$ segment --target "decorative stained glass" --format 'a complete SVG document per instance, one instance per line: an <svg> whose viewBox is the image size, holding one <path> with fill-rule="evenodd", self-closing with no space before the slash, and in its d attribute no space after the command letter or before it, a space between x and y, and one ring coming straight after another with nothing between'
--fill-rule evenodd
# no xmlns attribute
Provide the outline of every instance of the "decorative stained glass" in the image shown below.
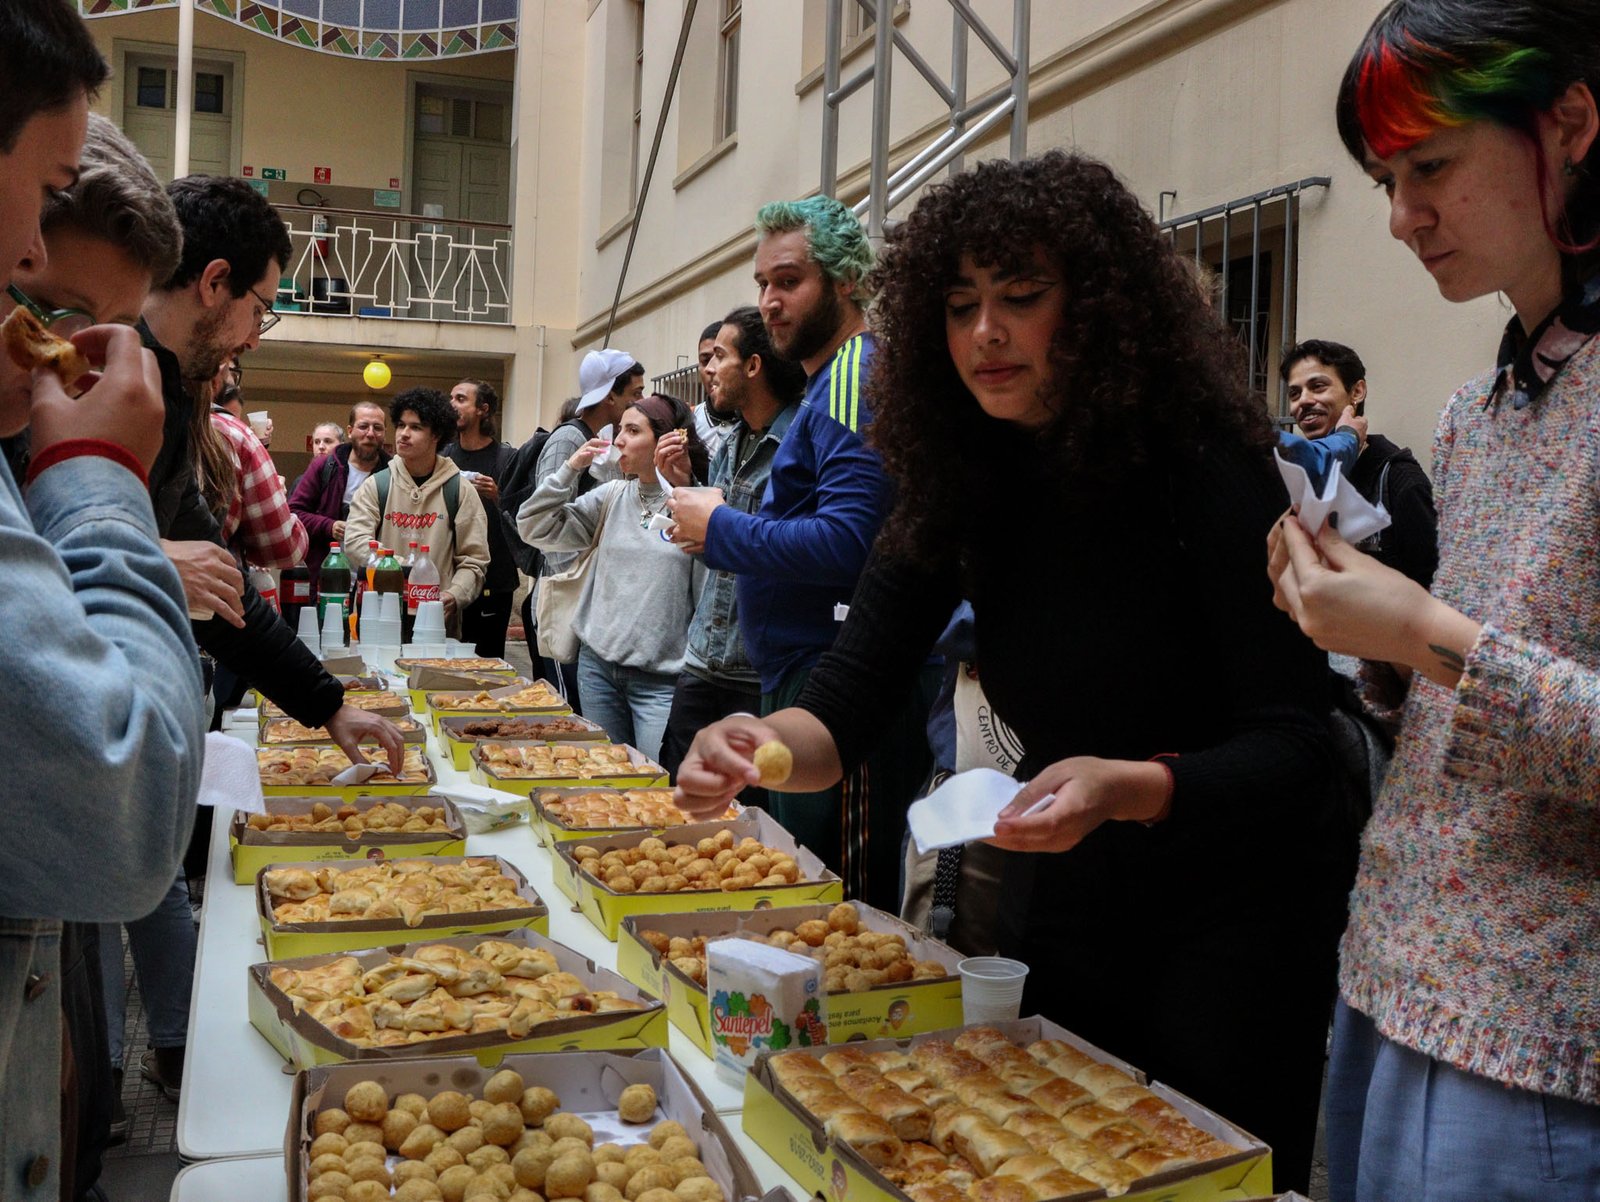
<svg viewBox="0 0 1600 1202"><path fill-rule="evenodd" d="M199 11L294 45L342 56L373 59L431 59L456 57L507 49L516 46L519 0L198 0ZM83 16L91 18L177 7L179 0L74 0Z"/></svg>

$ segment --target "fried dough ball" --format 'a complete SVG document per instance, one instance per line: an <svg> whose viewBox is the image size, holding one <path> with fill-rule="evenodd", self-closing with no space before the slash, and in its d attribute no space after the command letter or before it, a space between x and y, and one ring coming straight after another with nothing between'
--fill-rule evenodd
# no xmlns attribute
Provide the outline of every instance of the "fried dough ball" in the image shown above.
<svg viewBox="0 0 1600 1202"><path fill-rule="evenodd" d="M397 1150L401 1156L411 1160L423 1160L445 1140L445 1132L430 1123L420 1122L411 1131L401 1143ZM398 1111L393 1113L410 1113Z"/></svg>
<svg viewBox="0 0 1600 1202"><path fill-rule="evenodd" d="M371 1181L380 1183L384 1188L386 1195L391 1182L391 1175L382 1159L370 1157L363 1157L349 1164L346 1172L353 1182Z"/></svg>
<svg viewBox="0 0 1600 1202"><path fill-rule="evenodd" d="M446 1143L460 1152L464 1158L484 1145L485 1141L482 1129L476 1126L470 1125L451 1133L446 1139Z"/></svg>
<svg viewBox="0 0 1600 1202"><path fill-rule="evenodd" d="M626 1165L615 1162L602 1162L596 1164L595 1171L596 1181L611 1186L620 1192L625 1187L633 1172Z"/></svg>
<svg viewBox="0 0 1600 1202"><path fill-rule="evenodd" d="M353 1122L346 1127L343 1134L349 1146L353 1146L358 1143L371 1143L382 1147L383 1139L383 1129L378 1123ZM347 1155L350 1150L347 1146Z"/></svg>
<svg viewBox="0 0 1600 1202"><path fill-rule="evenodd" d="M677 1202L676 1195L669 1189L658 1188L647 1190L639 1196L638 1202Z"/></svg>
<svg viewBox="0 0 1600 1202"><path fill-rule="evenodd" d="M319 1136L330 1133L341 1134L351 1121L349 1114L340 1108L330 1108L317 1113L314 1120L314 1135Z"/></svg>
<svg viewBox="0 0 1600 1202"><path fill-rule="evenodd" d="M321 1175L310 1183L307 1192L308 1202L316 1202L325 1197L342 1199L352 1183L350 1178L344 1172L329 1172Z"/></svg>
<svg viewBox="0 0 1600 1202"><path fill-rule="evenodd" d="M485 1140L491 1145L508 1146L515 1143L525 1129L519 1106L510 1102L493 1105L482 1121L482 1129ZM522 1094L519 1088L516 1096Z"/></svg>
<svg viewBox="0 0 1600 1202"><path fill-rule="evenodd" d="M446 1171L451 1168L463 1166L466 1158L460 1151L442 1142L423 1158L423 1163L434 1170L441 1182Z"/></svg>
<svg viewBox="0 0 1600 1202"><path fill-rule="evenodd" d="M493 1075L485 1085L483 1091L484 1099L493 1104L510 1103L515 1104L520 1102L525 1086L521 1075L514 1070L504 1069Z"/></svg>
<svg viewBox="0 0 1600 1202"><path fill-rule="evenodd" d="M308 1171L308 1179L314 1179L326 1172L342 1172L344 1168L344 1161L341 1155L333 1153L324 1153L311 1161Z"/></svg>
<svg viewBox="0 0 1600 1202"><path fill-rule="evenodd" d="M668 1139L676 1137L687 1137L688 1133L681 1123L669 1119L661 1122L651 1129L648 1136L649 1145L659 1150Z"/></svg>
<svg viewBox="0 0 1600 1202"><path fill-rule="evenodd" d="M664 1161L668 1162L687 1157L694 1157L698 1156L698 1150L693 1141L684 1136L672 1136L660 1143L657 1147Z"/></svg>
<svg viewBox="0 0 1600 1202"><path fill-rule="evenodd" d="M508 1194L519 1188L516 1184L513 1173L508 1162L501 1162L493 1165L484 1171L484 1175L491 1177L503 1184Z"/></svg>
<svg viewBox="0 0 1600 1202"><path fill-rule="evenodd" d="M463 1202L473 1202L478 1199L484 1202L505 1202L510 1196L511 1189L497 1178L481 1173L469 1182L463 1197Z"/></svg>
<svg viewBox="0 0 1600 1202"><path fill-rule="evenodd" d="M493 1104L482 1099L471 1099L468 1104L468 1108L471 1119L479 1124L485 1115L490 1109Z"/></svg>
<svg viewBox="0 0 1600 1202"><path fill-rule="evenodd" d="M541 1126L560 1104L559 1097L550 1089L540 1086L536 1086L523 1090L519 1105L524 1121L531 1126Z"/></svg>
<svg viewBox="0 0 1600 1202"><path fill-rule="evenodd" d="M547 1199L568 1198L582 1198L587 1187L594 1179L594 1166L591 1156L574 1154L557 1158L546 1172L544 1193Z"/></svg>
<svg viewBox="0 0 1600 1202"><path fill-rule="evenodd" d="M486 1144L466 1156L466 1163L480 1174L486 1173L496 1165L509 1162L509 1155L504 1148L491 1144Z"/></svg>
<svg viewBox="0 0 1600 1202"><path fill-rule="evenodd" d="M376 1081L363 1081L350 1086L345 1095L345 1110L352 1120L363 1122L381 1123L389 1108L386 1091Z"/></svg>
<svg viewBox="0 0 1600 1202"><path fill-rule="evenodd" d="M654 1115L657 1104L656 1093L650 1085L641 1083L628 1086L622 1092L618 1102L618 1113L623 1122L633 1124L647 1123Z"/></svg>
<svg viewBox="0 0 1600 1202"><path fill-rule="evenodd" d="M575 1136L567 1136L555 1141L551 1149L553 1158L558 1159L564 1156L573 1155L580 1155L588 1157L592 1160L591 1150L585 1141Z"/></svg>
<svg viewBox="0 0 1600 1202"><path fill-rule="evenodd" d="M622 1163L624 1159L624 1149L618 1144L609 1142L595 1146L592 1151L593 1157L597 1164L611 1162Z"/></svg>
<svg viewBox="0 0 1600 1202"><path fill-rule="evenodd" d="M382 1144L376 1141L362 1141L349 1144L344 1155L347 1164L364 1159L376 1159L381 1161L385 1159L387 1153Z"/></svg>
<svg viewBox="0 0 1600 1202"><path fill-rule="evenodd" d="M439 1174L437 1186L445 1202L462 1202L467 1187L477 1176L476 1171L464 1163L447 1169Z"/></svg>
<svg viewBox="0 0 1600 1202"><path fill-rule="evenodd" d="M467 1125L471 1117L468 1099L458 1091L446 1090L436 1094L429 1101L427 1107L428 1121L436 1127L448 1133L456 1132Z"/></svg>
<svg viewBox="0 0 1600 1202"><path fill-rule="evenodd" d="M645 1192L656 1189L671 1189L675 1183L674 1175L665 1164L652 1164L639 1169L629 1180L623 1192L629 1202L637 1202Z"/></svg>
<svg viewBox="0 0 1600 1202"><path fill-rule="evenodd" d="M636 1145L625 1149L624 1164L631 1175L646 1166L659 1163L661 1159L659 1151L648 1145Z"/></svg>
<svg viewBox="0 0 1600 1202"><path fill-rule="evenodd" d="M529 1148L548 1150L553 1146L554 1141L540 1128L526 1128L518 1139L510 1148L513 1156L517 1153Z"/></svg>
<svg viewBox="0 0 1600 1202"><path fill-rule="evenodd" d="M793 768L793 758L791 750L779 740L770 740L757 748L753 756L753 763L760 775L759 784L763 787L770 787L785 783L789 778Z"/></svg>
<svg viewBox="0 0 1600 1202"><path fill-rule="evenodd" d="M583 1202L623 1202L623 1196L619 1189L611 1185L597 1181L586 1187Z"/></svg>
<svg viewBox="0 0 1600 1202"><path fill-rule="evenodd" d="M411 1180L421 1180L431 1183L437 1182L437 1174L433 1169L421 1161L413 1160L407 1160L396 1166L392 1172L392 1178L397 1187Z"/></svg>
<svg viewBox="0 0 1600 1202"><path fill-rule="evenodd" d="M397 1096L391 1105L391 1110L397 1110L412 1114L420 1122L425 1120L427 1113L427 1099L420 1094L412 1092Z"/></svg>
<svg viewBox="0 0 1600 1202"><path fill-rule="evenodd" d="M550 1148L529 1147L515 1153L510 1161L516 1183L521 1186L536 1190L543 1188L546 1174L554 1158Z"/></svg>
<svg viewBox="0 0 1600 1202"><path fill-rule="evenodd" d="M385 1116L381 1124L384 1146L391 1151L398 1151L406 1139L419 1125L417 1117L407 1111L391 1109Z"/></svg>
<svg viewBox="0 0 1600 1202"><path fill-rule="evenodd" d="M697 1157L688 1156L675 1159L667 1163L667 1167L676 1175L678 1185L688 1178L709 1176L705 1166ZM674 1190L678 1189L675 1183Z"/></svg>
<svg viewBox="0 0 1600 1202"><path fill-rule="evenodd" d="M344 1196L344 1202L389 1202L390 1194L387 1186L375 1180L355 1181Z"/></svg>
<svg viewBox="0 0 1600 1202"><path fill-rule="evenodd" d="M567 1113L554 1114L546 1119L543 1125L545 1131L558 1142L565 1138L576 1138L583 1141L586 1149L593 1148L594 1136L591 1126L578 1115Z"/></svg>
<svg viewBox="0 0 1600 1202"><path fill-rule="evenodd" d="M331 1153L342 1157L348 1146L348 1142L341 1133L329 1132L316 1136L309 1150L310 1157L314 1160L323 1155Z"/></svg>
<svg viewBox="0 0 1600 1202"><path fill-rule="evenodd" d="M406 1182L399 1186L393 1196L394 1202L442 1202L442 1195L435 1181L418 1178Z"/></svg>
<svg viewBox="0 0 1600 1202"><path fill-rule="evenodd" d="M675 1191L679 1202L726 1202L726 1198L720 1186L708 1176L700 1176L681 1181Z"/></svg>
<svg viewBox="0 0 1600 1202"><path fill-rule="evenodd" d="M545 1202L542 1196L536 1192L525 1188L520 1187L512 1191L509 1202Z"/></svg>

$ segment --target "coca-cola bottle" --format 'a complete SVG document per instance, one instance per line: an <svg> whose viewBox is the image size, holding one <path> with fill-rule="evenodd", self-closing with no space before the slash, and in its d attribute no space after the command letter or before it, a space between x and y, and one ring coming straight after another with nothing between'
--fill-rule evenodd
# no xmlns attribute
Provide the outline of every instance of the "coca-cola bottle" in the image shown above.
<svg viewBox="0 0 1600 1202"><path fill-rule="evenodd" d="M416 560L407 582L407 591L406 619L407 623L406 638L410 639L420 602L440 600L440 578L438 570L429 555L429 547L425 544L419 548Z"/></svg>

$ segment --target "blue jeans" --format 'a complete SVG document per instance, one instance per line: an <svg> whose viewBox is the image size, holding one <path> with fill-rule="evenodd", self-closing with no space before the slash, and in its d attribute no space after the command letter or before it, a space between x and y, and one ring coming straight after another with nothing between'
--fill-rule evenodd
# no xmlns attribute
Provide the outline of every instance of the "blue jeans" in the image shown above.
<svg viewBox="0 0 1600 1202"><path fill-rule="evenodd" d="M185 875L181 872L151 915L125 924L153 1046L164 1049L185 1047L197 940ZM125 1056L123 1043L126 1011L126 985L120 924L101 924L101 956L111 1060L114 1068L123 1068Z"/></svg>
<svg viewBox="0 0 1600 1202"><path fill-rule="evenodd" d="M653 760L659 759L677 676L616 665L603 660L585 644L580 644L578 662L578 680L584 716L602 726L614 742L631 745Z"/></svg>
<svg viewBox="0 0 1600 1202"><path fill-rule="evenodd" d="M1451 1067L1382 1037L1370 1019L1339 1001L1335 1013L1326 1102L1330 1202L1580 1202L1600 1200L1600 1107L1514 1088Z"/></svg>

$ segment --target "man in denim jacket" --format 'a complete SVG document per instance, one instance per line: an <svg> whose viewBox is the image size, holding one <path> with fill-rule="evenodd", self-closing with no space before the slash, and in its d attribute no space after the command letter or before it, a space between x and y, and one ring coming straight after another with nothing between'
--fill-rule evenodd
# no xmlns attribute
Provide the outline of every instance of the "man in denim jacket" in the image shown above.
<svg viewBox="0 0 1600 1202"><path fill-rule="evenodd" d="M53 375L42 371L26 393L0 396L0 437L31 428L32 449L26 497L6 466L0 466L0 615L7 629L0 727L7 739L11 836L0 846L0 1199L53 1199L58 1195L61 1061L60 923L131 920L154 908L174 876L192 825L201 761L203 688L180 583L158 542L144 478L160 447L162 406L156 366L133 330L101 326L75 335L74 341L103 374L83 396L72 400ZM0 7L0 271L8 279L23 260L45 265L38 215L44 193L73 183L91 96L109 73L80 20L62 0L9 0ZM116 308L115 297L78 297L80 310ZM83 328L83 312L56 325ZM138 314L88 312L93 320ZM5 294L0 317L20 302Z"/></svg>
<svg viewBox="0 0 1600 1202"><path fill-rule="evenodd" d="M716 333L706 372L717 409L736 412L739 418L723 438L709 469L709 487L720 490L727 504L747 514L760 509L777 449L794 416L806 382L802 366L776 356L757 308L744 305L730 312ZM739 629L735 573L721 570L709 572L689 630L684 670L677 681L660 759L674 776L696 733L702 727L734 713L760 711L760 676L748 658ZM674 486L690 483L682 434L668 433L658 443L657 460L662 473Z"/></svg>

